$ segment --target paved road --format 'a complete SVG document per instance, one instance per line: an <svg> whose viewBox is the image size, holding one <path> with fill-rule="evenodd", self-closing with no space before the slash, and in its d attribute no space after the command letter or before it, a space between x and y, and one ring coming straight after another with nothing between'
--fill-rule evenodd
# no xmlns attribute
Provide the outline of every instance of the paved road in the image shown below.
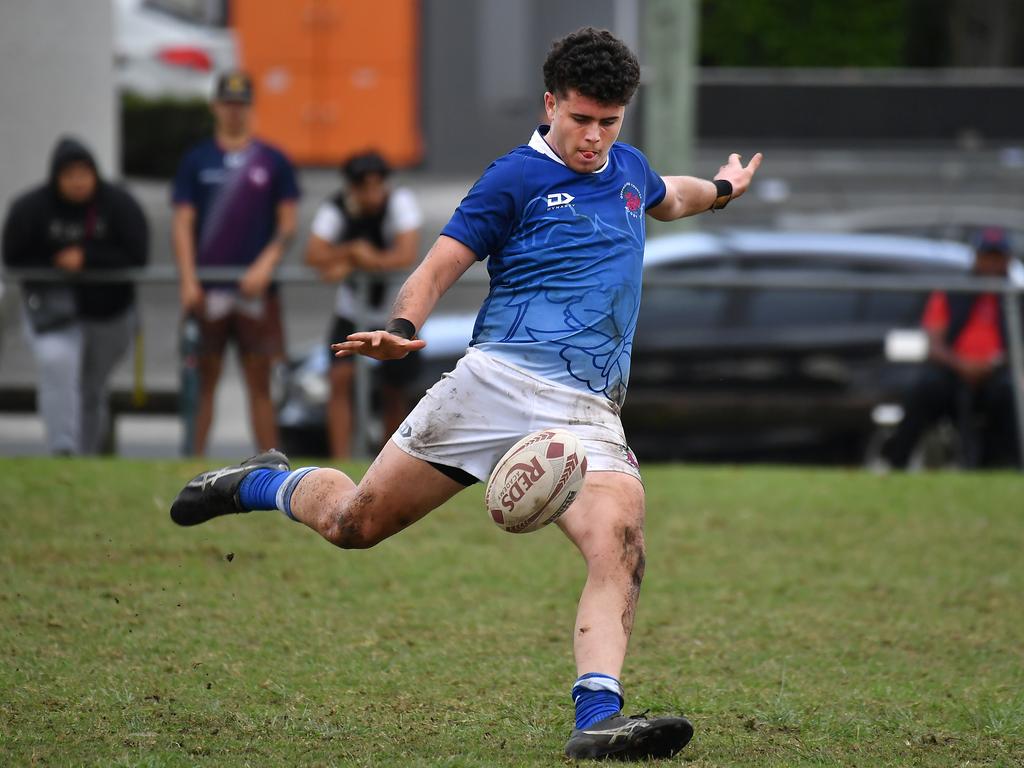
<svg viewBox="0 0 1024 768"><path fill-rule="evenodd" d="M733 227L816 226L836 215L865 209L898 211L908 206L935 209L937 218L950 208L967 205L1024 212L1024 151L1013 148L946 150L908 148L848 151L787 148L768 150L758 180L748 196L724 212L699 218L701 228ZM145 331L145 377L147 385L155 389L174 388L177 375L177 316L175 286L146 286L139 292ZM333 288L311 283L284 288L288 350L294 355L322 338L332 305ZM229 366L220 390L210 453L220 456L236 456L249 450L246 405L234 363ZM473 180L466 178L445 179L409 172L396 180L415 189L425 213L423 250L429 246ZM0 304L0 328L4 332L0 354L0 387L33 382L35 373L31 357L21 338L18 290L10 285ZM174 418L122 418L118 437L123 453L137 456L174 456L180 438ZM154 263L172 263L167 184L133 180L129 185L150 216ZM0 455L42 453L42 431L35 416L0 417ZM335 173L320 169L305 169L300 180L304 195L300 211L301 231L306 233L317 204L331 194L339 181ZM449 308L476 307L484 294L486 274L479 267L441 306ZM726 148L706 148L699 152L694 174L710 177L726 157ZM130 360L115 373L115 386L128 388L132 379ZM300 262L304 237L288 257L294 263Z"/></svg>

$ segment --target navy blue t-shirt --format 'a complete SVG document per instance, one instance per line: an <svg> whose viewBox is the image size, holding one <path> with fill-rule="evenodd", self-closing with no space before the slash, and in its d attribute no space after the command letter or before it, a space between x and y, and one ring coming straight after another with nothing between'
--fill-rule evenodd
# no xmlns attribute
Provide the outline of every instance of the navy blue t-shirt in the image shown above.
<svg viewBox="0 0 1024 768"><path fill-rule="evenodd" d="M665 181L651 169L643 153L628 144L614 143L604 167L592 173L578 173L566 166L544 139L548 126L541 126L527 145L522 145L493 163L468 193L442 232L469 247L481 260L489 257L490 290L476 320L471 344L538 376L605 397L620 405L624 400L640 298L646 210L661 203L666 193Z"/></svg>
<svg viewBox="0 0 1024 768"><path fill-rule="evenodd" d="M298 199L300 194L293 167L284 154L273 146L254 139L241 151L225 152L213 138L203 141L188 152L180 163L174 182L172 198L174 204L191 204L196 210L195 233L197 266L246 266L252 263L273 238L277 227L277 208L280 202Z"/></svg>

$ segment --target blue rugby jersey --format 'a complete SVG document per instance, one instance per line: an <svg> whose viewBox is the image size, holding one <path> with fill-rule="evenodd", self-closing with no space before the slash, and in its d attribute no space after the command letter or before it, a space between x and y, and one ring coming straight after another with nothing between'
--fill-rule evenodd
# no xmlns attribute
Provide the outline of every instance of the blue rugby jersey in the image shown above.
<svg viewBox="0 0 1024 768"><path fill-rule="evenodd" d="M615 142L602 169L581 175L567 167L544 139L548 126L540 126L530 141L492 163L461 203L441 233L466 245L482 260L489 257L490 291L478 314L471 344L535 375L588 392L600 394L621 406L626 395L632 343L639 308L645 232L645 210L662 202L666 191L663 179L653 172L642 152L626 144Z"/></svg>

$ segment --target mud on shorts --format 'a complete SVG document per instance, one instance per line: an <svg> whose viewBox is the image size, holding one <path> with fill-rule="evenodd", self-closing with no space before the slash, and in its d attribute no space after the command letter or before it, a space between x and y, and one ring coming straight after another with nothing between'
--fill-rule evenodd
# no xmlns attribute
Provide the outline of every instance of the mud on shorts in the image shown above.
<svg viewBox="0 0 1024 768"><path fill-rule="evenodd" d="M428 462L450 477L468 485L475 480L486 482L494 466L515 442L529 433L546 428L564 428L574 433L583 443L587 453L588 471L616 471L640 478L639 466L626 442L617 406L605 397L584 392L535 376L491 355L471 347L452 371L431 387L392 437L396 445L410 455Z"/></svg>

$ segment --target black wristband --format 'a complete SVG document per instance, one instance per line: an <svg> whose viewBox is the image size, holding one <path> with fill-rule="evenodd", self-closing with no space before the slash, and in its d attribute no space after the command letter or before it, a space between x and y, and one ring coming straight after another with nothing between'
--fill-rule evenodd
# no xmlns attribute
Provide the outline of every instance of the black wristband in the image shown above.
<svg viewBox="0 0 1024 768"><path fill-rule="evenodd" d="M385 331L393 335L399 336L408 340L414 339L416 334L416 329L412 322L404 318L398 317L388 321L385 327Z"/></svg>
<svg viewBox="0 0 1024 768"><path fill-rule="evenodd" d="M711 180L716 188L716 198L709 210L715 211L725 208L733 194L733 185L727 180L721 179Z"/></svg>

